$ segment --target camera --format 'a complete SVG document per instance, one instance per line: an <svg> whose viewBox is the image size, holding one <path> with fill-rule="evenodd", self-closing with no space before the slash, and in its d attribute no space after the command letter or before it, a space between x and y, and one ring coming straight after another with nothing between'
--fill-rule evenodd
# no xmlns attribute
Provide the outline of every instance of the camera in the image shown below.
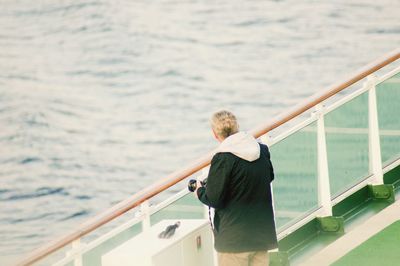
<svg viewBox="0 0 400 266"><path fill-rule="evenodd" d="M197 180L195 179L190 179L188 183L188 189L190 192L194 192L197 188ZM207 182L207 179L202 180L204 181L200 181L201 186L205 187Z"/></svg>

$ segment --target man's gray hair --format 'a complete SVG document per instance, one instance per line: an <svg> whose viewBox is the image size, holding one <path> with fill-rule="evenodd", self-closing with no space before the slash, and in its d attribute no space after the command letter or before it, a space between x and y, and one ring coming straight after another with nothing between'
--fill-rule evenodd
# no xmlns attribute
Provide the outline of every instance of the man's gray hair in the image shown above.
<svg viewBox="0 0 400 266"><path fill-rule="evenodd" d="M232 112L226 110L222 110L213 114L211 118L211 126L215 133L220 137L224 139L238 132L239 128L239 126L237 120L235 116Z"/></svg>

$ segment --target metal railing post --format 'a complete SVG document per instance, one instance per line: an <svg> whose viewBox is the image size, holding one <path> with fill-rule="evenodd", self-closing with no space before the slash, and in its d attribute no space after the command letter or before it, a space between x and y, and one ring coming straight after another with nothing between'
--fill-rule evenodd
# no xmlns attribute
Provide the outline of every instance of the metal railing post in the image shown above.
<svg viewBox="0 0 400 266"><path fill-rule="evenodd" d="M142 218L143 232L148 232L151 226L150 219L150 206L148 201L144 201L140 206L143 219Z"/></svg>
<svg viewBox="0 0 400 266"><path fill-rule="evenodd" d="M382 164L380 144L380 140L378 118L377 106L376 95L376 83L377 79L375 75L368 75L366 83L365 81L364 86L368 87L368 110L369 132L369 161L370 173L374 174L373 183L374 185L383 184L383 177Z"/></svg>
<svg viewBox="0 0 400 266"><path fill-rule="evenodd" d="M72 250L71 252L75 253L74 258L74 266L82 266L83 264L82 259L82 255L83 254L79 253L79 248L80 250L81 246L80 238L79 238L75 240L74 240L71 245L72 245Z"/></svg>
<svg viewBox="0 0 400 266"><path fill-rule="evenodd" d="M330 187L329 174L327 154L325 131L324 119L323 108L319 103L316 107L317 125L317 139L318 173L318 204L322 207L322 211L321 216L332 216L332 207Z"/></svg>

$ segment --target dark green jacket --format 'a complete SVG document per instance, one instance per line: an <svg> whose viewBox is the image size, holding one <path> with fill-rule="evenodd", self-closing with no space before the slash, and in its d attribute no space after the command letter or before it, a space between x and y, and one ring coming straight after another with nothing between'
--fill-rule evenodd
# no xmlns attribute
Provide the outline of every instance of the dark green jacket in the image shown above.
<svg viewBox="0 0 400 266"><path fill-rule="evenodd" d="M213 228L215 240L215 247L218 252L244 252L275 249L277 245L274 217L271 195L271 182L274 178L273 168L270 159L270 154L267 146L260 144L260 156L257 160L250 162L240 158L233 154L228 152L216 153L212 160L206 187L201 187L196 191L201 202L215 209L215 215L213 223Z"/></svg>

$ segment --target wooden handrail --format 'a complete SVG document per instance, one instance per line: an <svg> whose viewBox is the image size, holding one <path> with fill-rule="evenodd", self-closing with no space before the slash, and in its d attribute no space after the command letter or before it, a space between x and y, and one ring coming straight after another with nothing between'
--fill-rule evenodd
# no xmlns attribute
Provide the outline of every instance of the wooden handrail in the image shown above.
<svg viewBox="0 0 400 266"><path fill-rule="evenodd" d="M73 241L91 232L135 207L193 174L210 164L214 151L211 151L188 166L167 176L156 183L137 193L84 223L76 230L34 251L15 265L21 266L30 265L36 262L57 250L67 245ZM395 61L400 58L400 48L391 52L361 69L342 82L332 85L322 92L314 95L305 100L286 112L256 128L250 132L257 138L276 128L320 103L385 66Z"/></svg>

